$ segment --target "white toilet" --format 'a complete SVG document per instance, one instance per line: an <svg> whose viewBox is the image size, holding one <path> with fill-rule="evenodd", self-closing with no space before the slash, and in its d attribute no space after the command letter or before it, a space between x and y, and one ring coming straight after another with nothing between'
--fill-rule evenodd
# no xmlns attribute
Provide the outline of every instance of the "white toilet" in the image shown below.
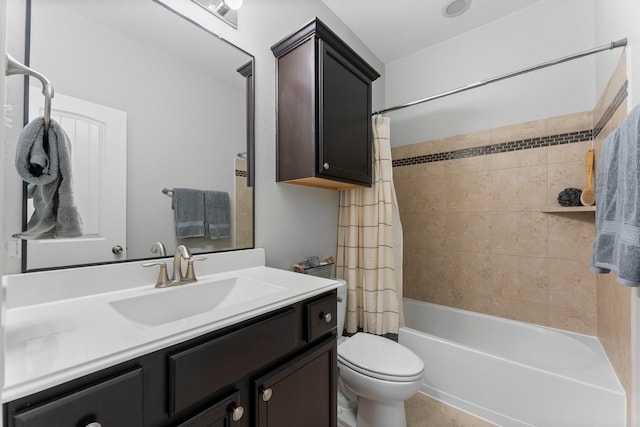
<svg viewBox="0 0 640 427"><path fill-rule="evenodd" d="M419 389L423 378L424 362L411 351L398 343L380 336L364 333L357 333L350 337L342 337L346 312L347 285L343 282L338 289L338 308L337 312L339 389L338 404L338 425L346 427L406 427L406 420L403 402L413 396Z"/></svg>

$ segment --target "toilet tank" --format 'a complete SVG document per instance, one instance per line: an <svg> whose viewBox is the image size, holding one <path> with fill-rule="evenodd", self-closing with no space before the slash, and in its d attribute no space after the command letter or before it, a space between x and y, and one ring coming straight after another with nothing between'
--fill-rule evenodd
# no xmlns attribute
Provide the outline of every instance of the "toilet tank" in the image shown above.
<svg viewBox="0 0 640 427"><path fill-rule="evenodd" d="M339 280L339 285L337 289L337 337L339 338L342 336L345 324L346 313L347 305L347 283L343 280Z"/></svg>

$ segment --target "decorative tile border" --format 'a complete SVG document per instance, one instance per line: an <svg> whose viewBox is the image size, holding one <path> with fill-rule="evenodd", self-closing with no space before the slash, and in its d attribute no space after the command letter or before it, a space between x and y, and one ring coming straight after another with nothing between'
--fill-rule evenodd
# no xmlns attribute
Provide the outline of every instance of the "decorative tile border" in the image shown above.
<svg viewBox="0 0 640 427"><path fill-rule="evenodd" d="M238 177L246 177L248 176L247 171L237 170L236 168L235 172L235 176Z"/></svg>
<svg viewBox="0 0 640 427"><path fill-rule="evenodd" d="M626 99L627 95L628 81L625 82L605 112L595 128L579 131L548 136L518 140L478 147L474 147L451 151L392 160L392 166L396 167L451 160L507 152L581 142L594 139L613 115L621 103Z"/></svg>

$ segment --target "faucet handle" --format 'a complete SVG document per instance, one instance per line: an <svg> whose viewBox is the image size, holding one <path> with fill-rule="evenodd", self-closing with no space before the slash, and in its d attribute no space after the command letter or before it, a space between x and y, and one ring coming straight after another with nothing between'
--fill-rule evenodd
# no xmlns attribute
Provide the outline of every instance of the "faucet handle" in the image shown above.
<svg viewBox="0 0 640 427"><path fill-rule="evenodd" d="M196 261L203 261L207 259L207 257L193 257L188 260L187 271L185 279L191 281L197 281L193 264Z"/></svg>
<svg viewBox="0 0 640 427"><path fill-rule="evenodd" d="M160 266L159 274L158 275L155 286L156 288L160 288L168 286L169 282L167 267L166 263L162 262L150 262L148 263L143 263L142 266L145 267Z"/></svg>

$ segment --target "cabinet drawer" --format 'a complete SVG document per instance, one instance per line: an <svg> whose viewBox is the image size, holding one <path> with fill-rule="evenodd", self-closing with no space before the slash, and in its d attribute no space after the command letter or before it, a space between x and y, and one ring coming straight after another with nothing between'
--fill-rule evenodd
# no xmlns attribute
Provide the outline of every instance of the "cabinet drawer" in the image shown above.
<svg viewBox="0 0 640 427"><path fill-rule="evenodd" d="M240 407L240 395L239 390L235 392L184 422L179 424L177 427L228 427L232 421L239 421L244 415L245 408ZM234 410L236 416L234 419Z"/></svg>
<svg viewBox="0 0 640 427"><path fill-rule="evenodd" d="M218 338L169 356L169 402L171 415L194 404L246 375L295 349L298 343L298 333L295 308Z"/></svg>
<svg viewBox="0 0 640 427"><path fill-rule="evenodd" d="M135 370L86 388L77 391L44 404L17 414L13 417L15 427L71 427L88 425L93 422L97 422L104 426L120 426L143 427L143 391L142 368Z"/></svg>
<svg viewBox="0 0 640 427"><path fill-rule="evenodd" d="M307 340L310 342L330 332L336 328L337 315L337 303L335 294L332 294L313 302L311 302L306 305L307 320Z"/></svg>

